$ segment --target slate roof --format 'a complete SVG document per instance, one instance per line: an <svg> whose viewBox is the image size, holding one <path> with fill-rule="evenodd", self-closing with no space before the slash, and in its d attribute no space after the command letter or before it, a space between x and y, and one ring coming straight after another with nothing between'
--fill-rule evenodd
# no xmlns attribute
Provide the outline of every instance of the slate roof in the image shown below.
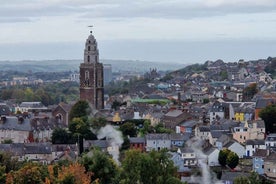
<svg viewBox="0 0 276 184"><path fill-rule="evenodd" d="M5 120L0 125L0 129L5 130L10 129L8 130L25 131L30 131L32 130L30 120L27 118L23 118L23 121L22 122L18 121L18 118L14 116L5 116Z"/></svg>
<svg viewBox="0 0 276 184"><path fill-rule="evenodd" d="M188 127L192 127L196 126L198 122L194 120L190 120L186 121L180 124L183 126Z"/></svg>
<svg viewBox="0 0 276 184"><path fill-rule="evenodd" d="M52 152L52 147L51 143L25 143L24 146L24 153L27 154L51 154Z"/></svg>
<svg viewBox="0 0 276 184"><path fill-rule="evenodd" d="M233 182L235 178L240 177L242 176L247 177L251 174L250 173L240 172L225 172L225 170L222 174L221 179L223 181L231 181Z"/></svg>
<svg viewBox="0 0 276 184"><path fill-rule="evenodd" d="M212 131L211 129L211 136L214 138L218 138L222 136L223 132L219 131Z"/></svg>
<svg viewBox="0 0 276 184"><path fill-rule="evenodd" d="M52 144L50 143L13 143L11 144L0 144L0 150L2 151L11 152L13 156L14 155L17 156L21 156L25 154L52 154Z"/></svg>
<svg viewBox="0 0 276 184"><path fill-rule="evenodd" d="M192 148L186 147L185 148L181 148L181 153L194 153L195 152Z"/></svg>
<svg viewBox="0 0 276 184"><path fill-rule="evenodd" d="M276 133L272 134L267 135L265 142L266 141L276 141Z"/></svg>
<svg viewBox="0 0 276 184"><path fill-rule="evenodd" d="M65 125L57 122L55 118L51 119L45 118L46 117L42 118L43 117L39 118L35 118L31 119L31 126L33 130L48 130L53 129L57 127L65 127Z"/></svg>
<svg viewBox="0 0 276 184"><path fill-rule="evenodd" d="M264 140L260 140L256 139L254 140L246 140L246 145L265 145L265 141Z"/></svg>
<svg viewBox="0 0 276 184"><path fill-rule="evenodd" d="M228 135L224 134L222 134L217 140L217 142L220 142L224 144L225 143L229 142L230 138Z"/></svg>
<svg viewBox="0 0 276 184"><path fill-rule="evenodd" d="M36 108L47 108L40 102L23 102L18 106L21 107Z"/></svg>
<svg viewBox="0 0 276 184"><path fill-rule="evenodd" d="M256 107L254 108L259 109L265 108L267 105L274 103L275 103L276 100L274 99L269 99L259 98L261 99L257 99L256 103Z"/></svg>
<svg viewBox="0 0 276 184"><path fill-rule="evenodd" d="M155 112L151 113L151 115L152 117L161 119L164 115L164 113L160 112Z"/></svg>
<svg viewBox="0 0 276 184"><path fill-rule="evenodd" d="M177 169L177 172L188 172L191 170L187 167L185 167L183 163L184 163L184 161L178 153L173 152L169 152L170 158L169 156L170 160L174 161L173 162L175 167L176 165Z"/></svg>
<svg viewBox="0 0 276 184"><path fill-rule="evenodd" d="M263 158L267 156L268 150L264 149L255 149L257 150L253 153L252 157L263 157Z"/></svg>
<svg viewBox="0 0 276 184"><path fill-rule="evenodd" d="M223 146L227 148L228 148L235 143L237 143L235 141L231 141L225 145ZM238 142L238 144L239 144L239 143Z"/></svg>
<svg viewBox="0 0 276 184"><path fill-rule="evenodd" d="M180 110L171 110L173 111L169 111L169 112L165 114L165 116L176 117L180 116L183 112Z"/></svg>
<svg viewBox="0 0 276 184"><path fill-rule="evenodd" d="M10 144L0 144L0 150L6 152L10 152L12 155L17 156L21 156L25 154L23 154L24 150L23 143L14 143Z"/></svg>
<svg viewBox="0 0 276 184"><path fill-rule="evenodd" d="M200 132L210 132L210 127L208 126L200 126L199 128Z"/></svg>
<svg viewBox="0 0 276 184"><path fill-rule="evenodd" d="M87 141L84 141L84 148L94 147L98 147L102 149L106 149L108 146L109 145L107 140L91 140Z"/></svg>
<svg viewBox="0 0 276 184"><path fill-rule="evenodd" d="M130 143L145 143L146 142L144 137L130 137L129 139Z"/></svg>
<svg viewBox="0 0 276 184"><path fill-rule="evenodd" d="M276 153L272 152L265 158L263 159L266 161L276 162Z"/></svg>
<svg viewBox="0 0 276 184"><path fill-rule="evenodd" d="M216 150L218 149L213 147L208 147L208 148L204 150L204 154L208 156L209 155L215 151Z"/></svg>
<svg viewBox="0 0 276 184"><path fill-rule="evenodd" d="M68 144L70 145L64 144L53 144L52 147L52 151L55 152L63 152L69 149L75 151L79 150L78 149L77 145L75 144Z"/></svg>
<svg viewBox="0 0 276 184"><path fill-rule="evenodd" d="M265 122L262 120L256 120L257 122L257 128L265 128Z"/></svg>
<svg viewBox="0 0 276 184"><path fill-rule="evenodd" d="M69 112L71 109L73 105L71 104L67 104L63 102L59 103L59 105L67 112Z"/></svg>
<svg viewBox="0 0 276 184"><path fill-rule="evenodd" d="M191 135L191 133L174 133L170 134L170 135L172 142L173 140L177 140L186 141L190 139Z"/></svg>
<svg viewBox="0 0 276 184"><path fill-rule="evenodd" d="M146 140L170 140L170 135L168 134L147 134L146 136Z"/></svg>

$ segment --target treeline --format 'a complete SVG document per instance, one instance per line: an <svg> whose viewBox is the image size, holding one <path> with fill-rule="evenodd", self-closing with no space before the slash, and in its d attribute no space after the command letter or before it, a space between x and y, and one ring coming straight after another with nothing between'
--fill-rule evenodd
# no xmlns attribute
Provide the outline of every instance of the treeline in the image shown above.
<svg viewBox="0 0 276 184"><path fill-rule="evenodd" d="M151 184L181 184L181 181L177 177L177 170L173 163L169 158L169 155L164 151L152 151L148 153L141 152L137 150L129 150L123 153L122 160L118 163L114 161L110 155L97 149L93 149L88 152L81 155L76 161L64 160L49 164L50 165L44 165L40 163L34 163L27 161L19 161L11 156L9 153L0 152L0 183L13 184L25 184L27 183L40 184L109 184L113 183L120 184L131 184L135 183L140 184L144 183Z"/></svg>
<svg viewBox="0 0 276 184"><path fill-rule="evenodd" d="M50 105L57 104L60 102L68 102L77 100L79 97L79 84L75 82L58 82L54 83L50 83L42 84L38 86L36 85L30 86L19 86L3 87L0 91L0 99L3 100L9 100L13 99L16 103L20 103L24 101L40 101L46 106Z"/></svg>

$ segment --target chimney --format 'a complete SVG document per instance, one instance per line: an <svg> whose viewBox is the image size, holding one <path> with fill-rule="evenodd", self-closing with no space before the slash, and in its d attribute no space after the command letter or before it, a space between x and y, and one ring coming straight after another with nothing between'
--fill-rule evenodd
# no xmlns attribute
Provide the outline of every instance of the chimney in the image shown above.
<svg viewBox="0 0 276 184"><path fill-rule="evenodd" d="M0 123L3 124L6 122L6 116L4 115L3 114L0 118Z"/></svg>
<svg viewBox="0 0 276 184"><path fill-rule="evenodd" d="M181 106L181 95L179 91L178 94L178 105Z"/></svg>
<svg viewBox="0 0 276 184"><path fill-rule="evenodd" d="M22 124L24 120L23 116L18 116L18 123L21 124Z"/></svg>

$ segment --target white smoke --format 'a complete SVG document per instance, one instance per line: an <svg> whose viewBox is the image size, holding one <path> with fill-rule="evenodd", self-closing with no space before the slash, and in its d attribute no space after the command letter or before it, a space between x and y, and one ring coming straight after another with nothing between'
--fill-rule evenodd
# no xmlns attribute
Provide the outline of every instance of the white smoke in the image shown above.
<svg viewBox="0 0 276 184"><path fill-rule="evenodd" d="M114 160L115 161L119 164L120 164L119 160L119 156L120 152L119 150L124 141L123 142L122 134L120 131L116 130L113 126L109 125L105 125L107 126L100 128L100 129L97 133L97 138L100 139L106 138L109 143L110 143L110 148L109 146L108 151L112 156Z"/></svg>
<svg viewBox="0 0 276 184"><path fill-rule="evenodd" d="M209 166L207 164L207 156L202 152L201 148L201 144L202 140L195 138L194 138L187 142L188 147L190 147L196 154L198 161L199 164L201 169L202 175L202 181L200 181L200 183L209 184L213 183L212 178L211 180L211 175Z"/></svg>

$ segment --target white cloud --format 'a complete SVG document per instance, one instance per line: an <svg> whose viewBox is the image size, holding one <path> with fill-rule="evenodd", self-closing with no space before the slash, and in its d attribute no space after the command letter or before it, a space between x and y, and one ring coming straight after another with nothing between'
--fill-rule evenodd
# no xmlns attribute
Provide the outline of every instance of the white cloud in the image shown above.
<svg viewBox="0 0 276 184"><path fill-rule="evenodd" d="M0 44L24 42L24 43L71 42L79 42L86 39L88 32L87 25L94 25L94 34L98 40L143 40L158 41L162 40L201 41L231 40L248 39L252 40L256 39L263 40L276 39L276 26L274 25L276 14L276 0L169 0L65 0L10 0L1 2L0 11Z"/></svg>

